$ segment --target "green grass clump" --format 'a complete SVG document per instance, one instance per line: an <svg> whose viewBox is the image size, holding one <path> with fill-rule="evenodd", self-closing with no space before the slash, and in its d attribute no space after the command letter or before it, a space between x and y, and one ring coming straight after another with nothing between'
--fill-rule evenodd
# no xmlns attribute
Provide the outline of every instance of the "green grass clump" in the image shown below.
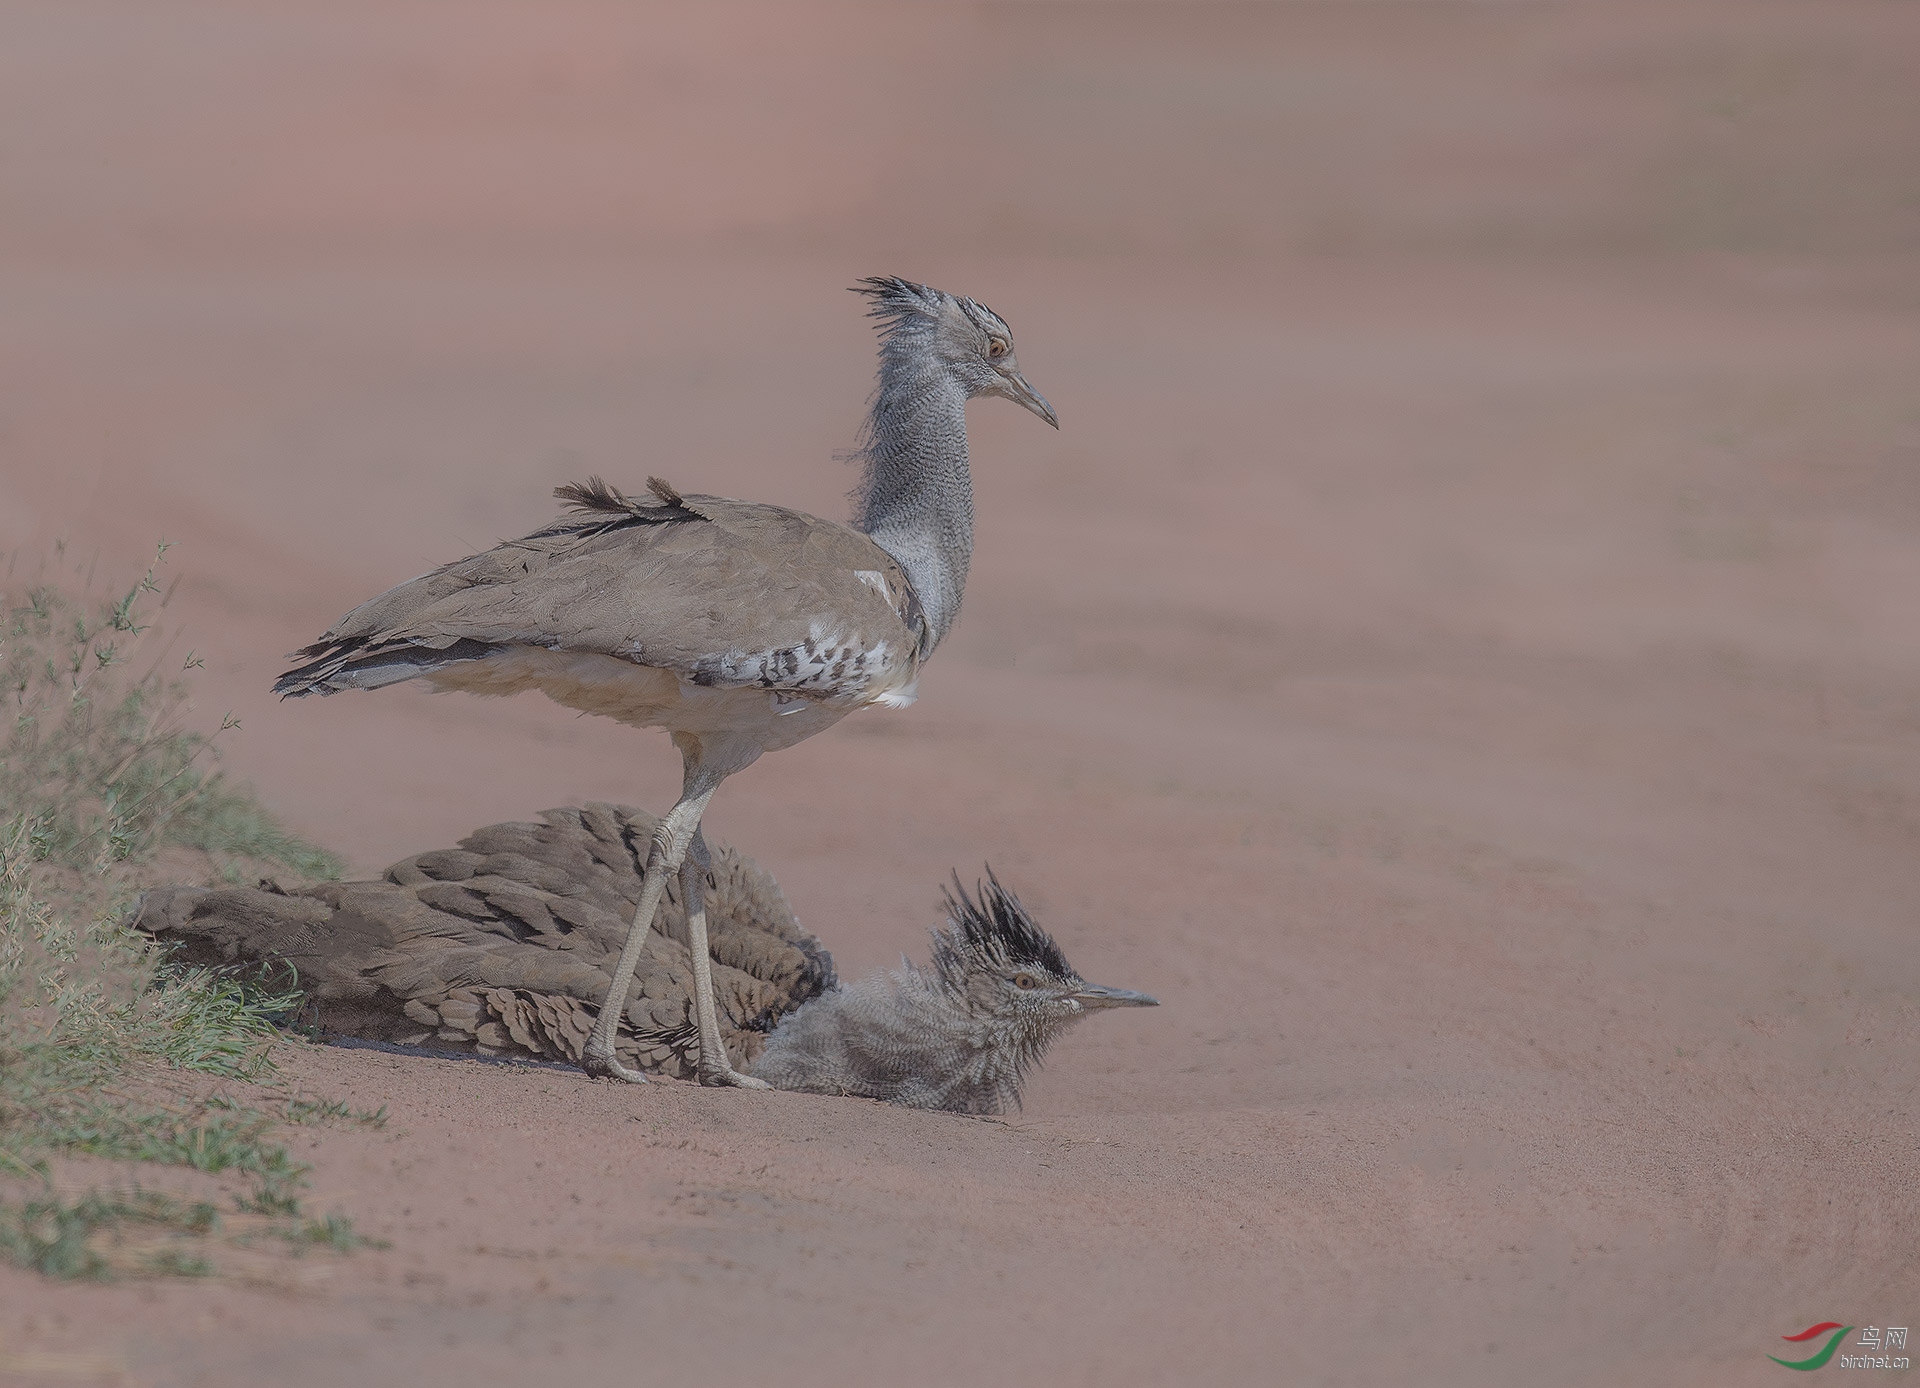
<svg viewBox="0 0 1920 1388"><path fill-rule="evenodd" d="M284 865L303 878L337 879L343 867L339 858L287 831L249 792L233 789L217 776L207 780L167 824L166 841L221 855Z"/></svg>
<svg viewBox="0 0 1920 1388"><path fill-rule="evenodd" d="M135 1191L113 1194L90 1192L70 1202L53 1197L30 1199L17 1205L0 1205L0 1254L20 1265L56 1277L104 1280L113 1275L114 1265L99 1249L94 1236L106 1230L121 1235L132 1229L204 1234L217 1227L218 1213L210 1203L181 1201L158 1193ZM176 1246L165 1246L140 1261L142 1270L157 1274L208 1275L211 1265Z"/></svg>
<svg viewBox="0 0 1920 1388"><path fill-rule="evenodd" d="M335 1122L346 1122L376 1130L384 1129L388 1120L386 1106L371 1111L352 1108L340 1101L321 1098L303 1098L295 1097L288 1102L285 1116L287 1122L299 1124L321 1124Z"/></svg>
<svg viewBox="0 0 1920 1388"><path fill-rule="evenodd" d="M211 752L216 737L240 726L231 713L209 734L182 726L187 674L204 664L193 652L177 658L155 640L149 601L160 593L156 575L167 546L161 546L152 566L117 599L90 604L57 582L36 582L0 592L0 734L0 814L27 820L36 858L82 871L142 857L169 842L275 862L309 876L337 875L339 864L330 855L284 830L249 794L221 778Z"/></svg>
<svg viewBox="0 0 1920 1388"><path fill-rule="evenodd" d="M336 1213L329 1213L321 1218L307 1220L299 1229L292 1240L296 1246L317 1246L330 1248L342 1253L351 1252L362 1246L384 1247L384 1243L366 1238L355 1231L349 1219Z"/></svg>
<svg viewBox="0 0 1920 1388"><path fill-rule="evenodd" d="M0 588L0 1176L45 1178L51 1159L74 1155L238 1173L252 1183L236 1200L242 1209L297 1220L305 1171L272 1136L293 1114L158 1097L151 1076L175 1069L245 1081L271 1075L276 1026L299 1009L300 994L289 978L260 972L184 967L124 923L145 861L171 843L205 850L216 858L313 877L338 875L338 860L286 831L249 793L226 782L216 767L214 739L239 726L230 715L207 733L185 726L186 676L202 662L156 649L148 610L160 593L155 574L165 546L141 578L113 600L90 604L58 582ZM93 1250L102 1231L141 1222L186 1227L147 1196L96 1192L65 1202L47 1188L40 1195L0 1204L0 1256L60 1276L106 1276L110 1263ZM142 1271L193 1271L196 1257L172 1246Z"/></svg>
<svg viewBox="0 0 1920 1388"><path fill-rule="evenodd" d="M305 1000L289 970L202 968L181 965L168 959L157 969L149 991L150 1004L165 1034L158 1055L178 1068L253 1079L271 1064L270 1043L299 1012Z"/></svg>

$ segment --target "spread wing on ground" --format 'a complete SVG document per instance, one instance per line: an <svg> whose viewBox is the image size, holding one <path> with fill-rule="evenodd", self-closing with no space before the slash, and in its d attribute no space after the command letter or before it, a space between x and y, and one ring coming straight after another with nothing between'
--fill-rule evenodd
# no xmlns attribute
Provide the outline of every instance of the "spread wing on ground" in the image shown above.
<svg viewBox="0 0 1920 1388"><path fill-rule="evenodd" d="M331 1034L497 1055L577 1062L605 995L640 889L642 869L656 820L640 810L595 804L544 812L538 822L497 824L475 831L454 848L418 854L391 866L379 881L325 883L291 893L274 888L160 888L143 897L135 923L162 940L178 941L187 961L210 964L279 960L293 968L322 1030ZM818 940L799 925L774 879L742 855L716 845L709 874L707 909L716 996L724 1038L735 1065L751 1063L778 1018L835 985L833 962ZM693 982L684 910L671 883L627 999L617 1047L623 1062L654 1072L692 1078L699 1046L690 1023Z"/></svg>

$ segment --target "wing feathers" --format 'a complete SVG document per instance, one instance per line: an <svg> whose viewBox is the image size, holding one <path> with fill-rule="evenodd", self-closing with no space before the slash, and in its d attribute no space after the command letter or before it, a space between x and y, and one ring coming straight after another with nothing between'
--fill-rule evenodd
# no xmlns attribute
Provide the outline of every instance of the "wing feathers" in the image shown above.
<svg viewBox="0 0 1920 1388"><path fill-rule="evenodd" d="M658 478L648 481L654 504L630 498L598 477L555 490L576 514L536 533L453 563L363 603L318 641L295 654L303 663L282 677L275 690L289 696L376 687L515 645L609 655L714 683L716 669L739 670L743 684L761 654L833 644L836 650L876 652L876 660L917 664L925 623L903 570L868 537L852 529L778 507L684 495ZM857 577L861 571L885 575L879 587Z"/></svg>

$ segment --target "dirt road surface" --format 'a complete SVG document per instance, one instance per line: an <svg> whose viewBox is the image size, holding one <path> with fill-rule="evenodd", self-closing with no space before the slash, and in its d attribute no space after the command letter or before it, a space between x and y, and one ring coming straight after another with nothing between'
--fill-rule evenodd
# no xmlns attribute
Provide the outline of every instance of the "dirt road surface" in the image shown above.
<svg viewBox="0 0 1920 1388"><path fill-rule="evenodd" d="M1815 1322L1920 1322L1920 691L1920 165L1920 26L1910 5L1156 6L132 5L10 5L0 23L0 543L30 555L59 538L121 570L171 540L176 624L208 660L198 711L241 717L226 757L292 823L367 871L486 823L593 798L664 807L678 783L666 742L544 705L389 692L278 705L267 692L284 654L374 591L548 518L552 486L596 471L841 514L873 352L850 282L896 272L976 295L1006 316L1061 433L996 400L972 409L979 540L965 614L908 712L861 715L729 783L707 822L766 866L851 975L921 952L942 877L993 863L1093 978L1158 994L1158 1011L1098 1017L1069 1037L1004 1124L811 1097L592 1084L571 1073L309 1047L287 1062L302 1086L393 1114L387 1130L300 1133L316 1196L391 1246L313 1265L304 1282L59 1286L0 1270L0 1381L162 1385L809 1384L1769 1384L1783 1336Z"/></svg>

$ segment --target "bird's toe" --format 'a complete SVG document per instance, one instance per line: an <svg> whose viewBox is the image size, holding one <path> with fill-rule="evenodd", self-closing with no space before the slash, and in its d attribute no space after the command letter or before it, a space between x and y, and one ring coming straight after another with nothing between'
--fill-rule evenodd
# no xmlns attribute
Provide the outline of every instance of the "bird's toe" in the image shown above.
<svg viewBox="0 0 1920 1388"><path fill-rule="evenodd" d="M645 1075L622 1064L612 1053L598 1050L589 1043L581 1060L581 1067L589 1077L615 1079L632 1084L645 1084L650 1082Z"/></svg>
<svg viewBox="0 0 1920 1388"><path fill-rule="evenodd" d="M763 1090L773 1088L768 1082L728 1068L723 1071L709 1072L701 1074L701 1084L711 1086L727 1086L749 1089Z"/></svg>

